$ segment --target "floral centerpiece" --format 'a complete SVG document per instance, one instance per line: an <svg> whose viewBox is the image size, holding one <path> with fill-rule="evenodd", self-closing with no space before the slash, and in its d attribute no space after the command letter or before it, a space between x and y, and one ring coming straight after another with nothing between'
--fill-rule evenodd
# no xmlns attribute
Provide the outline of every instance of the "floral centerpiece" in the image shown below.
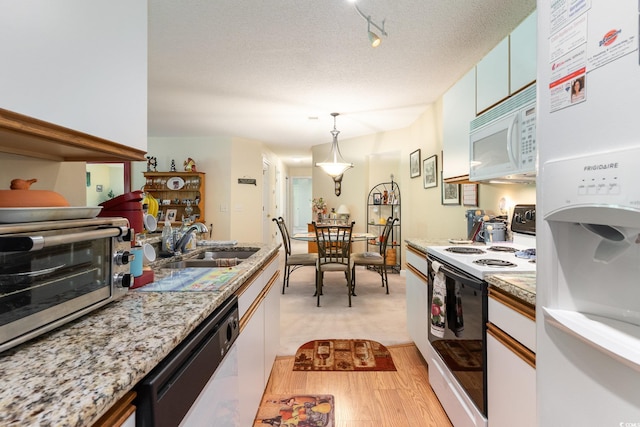
<svg viewBox="0 0 640 427"><path fill-rule="evenodd" d="M317 223L322 221L322 215L327 213L327 207L326 203L322 197L319 198L314 198L312 202L312 208L313 212L317 219Z"/></svg>

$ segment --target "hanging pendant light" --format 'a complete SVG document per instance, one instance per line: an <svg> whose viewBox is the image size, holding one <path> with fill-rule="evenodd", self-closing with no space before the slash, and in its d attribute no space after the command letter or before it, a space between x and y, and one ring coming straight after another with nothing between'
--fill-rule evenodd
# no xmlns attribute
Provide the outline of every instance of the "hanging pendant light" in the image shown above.
<svg viewBox="0 0 640 427"><path fill-rule="evenodd" d="M334 128L331 132L333 139L329 156L323 163L316 163L316 167L321 167L325 173L326 173L334 179L340 176L347 170L355 166L351 163L348 163L343 159L338 146L338 141L337 137L340 132L336 128L336 118L340 113L331 113L334 119Z"/></svg>

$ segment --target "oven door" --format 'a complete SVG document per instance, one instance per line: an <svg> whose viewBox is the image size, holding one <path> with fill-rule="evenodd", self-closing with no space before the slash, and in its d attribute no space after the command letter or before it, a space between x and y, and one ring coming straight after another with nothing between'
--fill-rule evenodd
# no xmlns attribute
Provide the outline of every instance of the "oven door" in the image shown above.
<svg viewBox="0 0 640 427"><path fill-rule="evenodd" d="M50 231L38 233L8 235L0 236L0 352L80 316L106 303L122 290L122 285L117 289L112 285L117 276L122 280L127 275L128 263L131 257L128 251L115 248L117 241L114 237L123 234L123 229L116 227L101 229L84 228L63 233ZM129 242L122 247L130 247Z"/></svg>
<svg viewBox="0 0 640 427"><path fill-rule="evenodd" d="M429 254L427 258L429 271L428 298L431 307L428 328L428 337L432 355L437 358L444 371L451 375L483 416L486 417L486 330L488 298L487 297L487 283L470 275L436 258ZM436 274L433 270L433 261L440 263L439 274L443 274L444 282L436 280Z"/></svg>

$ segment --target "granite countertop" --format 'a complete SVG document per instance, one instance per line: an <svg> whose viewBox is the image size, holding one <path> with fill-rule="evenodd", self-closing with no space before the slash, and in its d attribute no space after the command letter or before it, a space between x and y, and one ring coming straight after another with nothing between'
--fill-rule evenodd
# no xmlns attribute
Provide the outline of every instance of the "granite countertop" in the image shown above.
<svg viewBox="0 0 640 427"><path fill-rule="evenodd" d="M426 254L428 246L437 246L450 245L449 239L442 238L440 239L411 238L409 238L404 240L407 244L407 245L417 250Z"/></svg>
<svg viewBox="0 0 640 427"><path fill-rule="evenodd" d="M535 306L536 302L536 273L513 273L511 274L499 274L486 276L486 279L490 286L494 286L510 294L517 298Z"/></svg>
<svg viewBox="0 0 640 427"><path fill-rule="evenodd" d="M226 249L261 248L258 252L238 265L238 275L216 291L200 292L142 292L132 290L125 296L83 317L0 354L0 374L3 384L0 390L0 425L39 426L89 426L136 385L146 375L199 324L231 295L273 255L278 251L280 244L271 245L244 243Z"/></svg>

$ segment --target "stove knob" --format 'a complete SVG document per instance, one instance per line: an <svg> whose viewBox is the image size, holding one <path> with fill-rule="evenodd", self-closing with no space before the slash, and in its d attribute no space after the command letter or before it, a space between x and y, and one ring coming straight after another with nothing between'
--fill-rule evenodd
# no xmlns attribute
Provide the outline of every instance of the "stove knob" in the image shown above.
<svg viewBox="0 0 640 427"><path fill-rule="evenodd" d="M525 212L525 219L531 221L535 219L535 210L529 210Z"/></svg>
<svg viewBox="0 0 640 427"><path fill-rule="evenodd" d="M118 273L113 276L113 282L114 286L119 286L125 288L129 288L132 284L132 275L127 273Z"/></svg>
<svg viewBox="0 0 640 427"><path fill-rule="evenodd" d="M522 223L522 217L520 213L514 213L513 217L513 221L516 223Z"/></svg>

